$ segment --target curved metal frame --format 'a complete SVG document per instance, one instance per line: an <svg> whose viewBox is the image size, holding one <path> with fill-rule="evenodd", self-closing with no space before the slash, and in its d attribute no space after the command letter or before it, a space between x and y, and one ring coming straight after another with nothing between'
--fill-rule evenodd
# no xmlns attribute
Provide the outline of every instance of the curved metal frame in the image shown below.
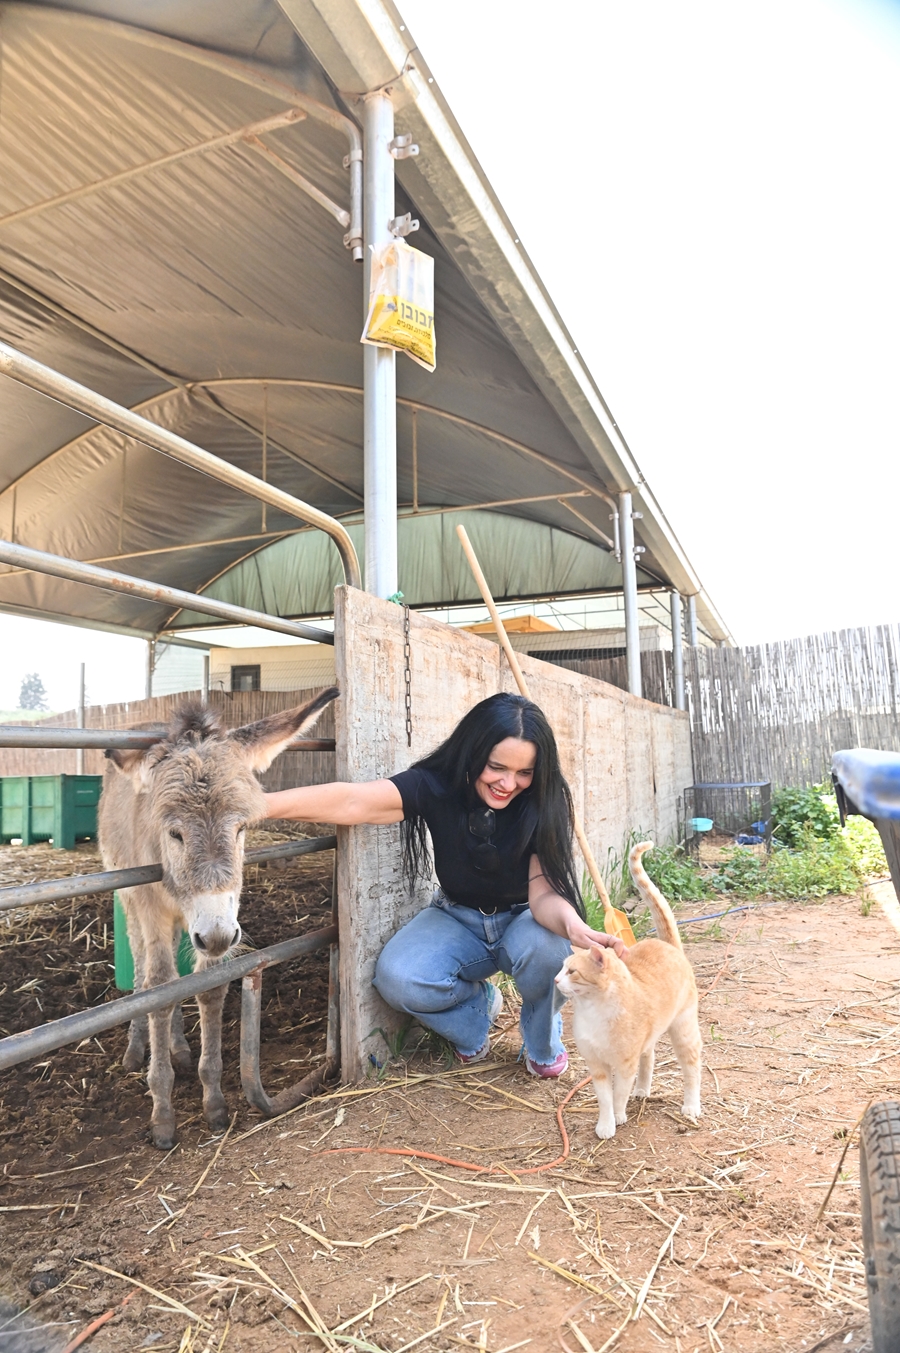
<svg viewBox="0 0 900 1353"><path fill-rule="evenodd" d="M361 588L359 561L351 539L340 522L315 508L200 448L183 438L25 355L9 345L0 342L0 372L84 415L279 510L327 533L339 551L346 583Z"/></svg>

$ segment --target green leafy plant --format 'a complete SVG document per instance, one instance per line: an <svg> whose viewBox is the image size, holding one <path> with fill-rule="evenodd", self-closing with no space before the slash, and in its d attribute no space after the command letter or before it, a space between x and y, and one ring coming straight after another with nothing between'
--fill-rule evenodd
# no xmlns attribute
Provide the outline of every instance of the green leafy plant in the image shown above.
<svg viewBox="0 0 900 1353"><path fill-rule="evenodd" d="M836 800L829 786L820 785L803 788L783 787L775 792L772 799L772 817L773 835L781 845L796 849L801 847L805 839L811 835L822 840L827 840L836 836L840 830L840 824Z"/></svg>
<svg viewBox="0 0 900 1353"><path fill-rule="evenodd" d="M724 852L718 870L712 875L711 884L716 891L737 894L744 897L757 897L766 891L766 860L751 849L740 846L736 846Z"/></svg>
<svg viewBox="0 0 900 1353"><path fill-rule="evenodd" d="M704 901L714 895L707 881L693 861L680 846L669 845L654 848L643 856L643 863L647 873L669 902L684 901Z"/></svg>
<svg viewBox="0 0 900 1353"><path fill-rule="evenodd" d="M809 832L802 837L802 848L798 850L780 850L773 853L766 874L766 891L776 898L794 898L821 897L835 893L855 893L863 880L858 867L842 836L838 834L830 838L822 839Z"/></svg>
<svg viewBox="0 0 900 1353"><path fill-rule="evenodd" d="M367 1040L379 1034L387 1048L388 1056L382 1059L372 1052L369 1057L369 1061L376 1074L377 1078L381 1079L384 1075L390 1062L402 1059L414 1022L413 1016L407 1016L394 1032L385 1031L381 1026L375 1027L367 1036Z"/></svg>
<svg viewBox="0 0 900 1353"><path fill-rule="evenodd" d="M878 830L874 823L865 818L855 815L848 818L841 835L861 875L868 879L888 875L890 871Z"/></svg>

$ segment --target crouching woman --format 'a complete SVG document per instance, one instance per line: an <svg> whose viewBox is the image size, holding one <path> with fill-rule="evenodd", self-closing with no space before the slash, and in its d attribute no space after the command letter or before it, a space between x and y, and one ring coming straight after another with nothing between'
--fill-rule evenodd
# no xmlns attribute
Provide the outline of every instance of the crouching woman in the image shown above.
<svg viewBox="0 0 900 1353"><path fill-rule="evenodd" d="M266 795L269 817L348 824L400 824L404 872L410 884L434 871L439 884L430 903L388 941L378 960L373 982L385 1001L451 1042L461 1063L480 1062L490 1051L489 1031L502 1009L501 991L489 980L497 971L512 975L522 999L520 1023L528 1072L555 1079L568 1068L560 1015L554 1012L554 978L573 946L610 945L622 954L622 942L592 929L586 922L572 858L572 804L552 731L540 708L522 696L503 693L484 700L467 713L440 748L387 780L299 788Z"/></svg>

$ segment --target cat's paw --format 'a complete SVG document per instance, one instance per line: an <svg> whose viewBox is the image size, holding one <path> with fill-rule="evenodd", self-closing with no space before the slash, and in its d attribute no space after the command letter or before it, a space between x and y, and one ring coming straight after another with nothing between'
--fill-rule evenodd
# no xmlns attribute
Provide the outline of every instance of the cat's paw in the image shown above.
<svg viewBox="0 0 900 1353"><path fill-rule="evenodd" d="M692 1121L697 1121L701 1116L701 1106L699 1101L692 1103L685 1102L682 1106L681 1112L682 1116Z"/></svg>
<svg viewBox="0 0 900 1353"><path fill-rule="evenodd" d="M649 1087L635 1086L633 1092L633 1097L639 1099L648 1099L651 1095L651 1088Z"/></svg>
<svg viewBox="0 0 900 1353"><path fill-rule="evenodd" d="M616 1124L619 1126L625 1125L627 1122L627 1114L623 1111L621 1115L616 1115Z"/></svg>
<svg viewBox="0 0 900 1353"><path fill-rule="evenodd" d="M598 1121L595 1129L597 1137L603 1140L614 1138L616 1130L616 1123L611 1119L600 1118Z"/></svg>

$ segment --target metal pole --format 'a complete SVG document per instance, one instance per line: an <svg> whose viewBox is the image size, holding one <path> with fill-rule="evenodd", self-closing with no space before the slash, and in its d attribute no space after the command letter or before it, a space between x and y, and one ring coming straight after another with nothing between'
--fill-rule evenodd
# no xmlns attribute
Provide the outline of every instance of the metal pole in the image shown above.
<svg viewBox="0 0 900 1353"><path fill-rule="evenodd" d="M632 695L642 696L636 567L632 502L631 492L622 492L618 494L619 504L619 522L622 562L622 573L625 619L626 661L628 689Z"/></svg>
<svg viewBox="0 0 900 1353"><path fill-rule="evenodd" d="M368 345L364 346L364 500L365 522L365 589L385 599L395 595L398 589L397 550L396 354L393 350ZM389 148L394 136L394 113L390 96L382 91L368 95L363 101L364 171L365 303L367 311L373 250L391 242L390 223L395 214L394 181L394 162Z"/></svg>
<svg viewBox="0 0 900 1353"><path fill-rule="evenodd" d="M114 571L0 540L0 562L111 591L127 593L158 604L165 603L181 610L196 611L229 621L233 624L252 625L324 643L334 644L333 633L295 621L285 620L201 595L197 595ZM151 695L150 684L155 657L151 649L148 656L147 697Z"/></svg>
<svg viewBox="0 0 900 1353"><path fill-rule="evenodd" d="M346 583L357 587L361 585L359 565L354 546L345 528L332 517L198 447L181 437L0 342L0 372L103 424L209 476L326 532L332 539L340 554Z"/></svg>
<svg viewBox="0 0 900 1353"><path fill-rule="evenodd" d="M698 646L698 635L696 605L696 599L695 595L690 595L687 600L688 604L688 645L693 648Z"/></svg>
<svg viewBox="0 0 900 1353"><path fill-rule="evenodd" d="M85 665L82 661L80 665L79 692L77 718L77 726L80 730L85 728ZM76 752L76 775L84 775L84 748L79 748Z"/></svg>
<svg viewBox="0 0 900 1353"><path fill-rule="evenodd" d="M147 641L146 679L145 682L145 698L149 700L152 696L153 675L155 664L155 655L156 641L151 639Z"/></svg>
<svg viewBox="0 0 900 1353"><path fill-rule="evenodd" d="M0 889L0 911L87 896L157 882L163 878L162 865L153 864L14 886ZM244 858L245 865L287 860L306 854L336 849L337 837L329 836L284 843L247 852Z"/></svg>
<svg viewBox="0 0 900 1353"><path fill-rule="evenodd" d="M685 696L685 685L681 599L677 590L673 589L670 596L673 655L673 680L675 708L682 710L686 709Z"/></svg>
<svg viewBox="0 0 900 1353"><path fill-rule="evenodd" d="M210 655L208 653L203 656L202 686L201 693L203 703L207 705L209 701L210 683Z"/></svg>
<svg viewBox="0 0 900 1353"><path fill-rule="evenodd" d="M80 748L104 750L112 748L131 749L149 748L167 736L165 732L149 732L138 730L82 729L72 728L23 726L0 724L0 748L18 747L37 748ZM290 742L290 751L334 750L335 739L299 739Z"/></svg>

